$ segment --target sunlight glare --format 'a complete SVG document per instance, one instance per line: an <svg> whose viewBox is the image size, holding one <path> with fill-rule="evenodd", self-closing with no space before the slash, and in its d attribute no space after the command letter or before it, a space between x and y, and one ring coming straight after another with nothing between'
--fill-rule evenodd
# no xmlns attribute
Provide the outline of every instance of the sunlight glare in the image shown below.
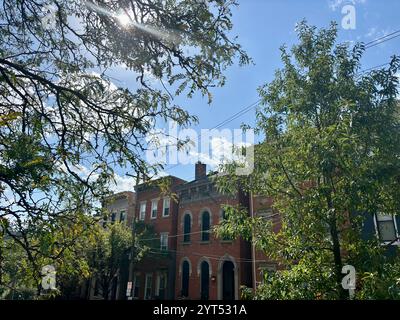
<svg viewBox="0 0 400 320"><path fill-rule="evenodd" d="M125 27L128 26L131 22L131 21L130 17L126 14L119 14L117 17L118 20L121 25Z"/></svg>

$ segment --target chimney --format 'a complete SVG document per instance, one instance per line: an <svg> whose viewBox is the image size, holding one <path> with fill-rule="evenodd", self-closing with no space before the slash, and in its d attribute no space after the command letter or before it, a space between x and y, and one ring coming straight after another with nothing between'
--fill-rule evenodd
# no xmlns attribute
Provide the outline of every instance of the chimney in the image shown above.
<svg viewBox="0 0 400 320"><path fill-rule="evenodd" d="M199 161L195 165L195 179L198 180L202 178L206 177L207 173L206 172L206 164L204 164Z"/></svg>

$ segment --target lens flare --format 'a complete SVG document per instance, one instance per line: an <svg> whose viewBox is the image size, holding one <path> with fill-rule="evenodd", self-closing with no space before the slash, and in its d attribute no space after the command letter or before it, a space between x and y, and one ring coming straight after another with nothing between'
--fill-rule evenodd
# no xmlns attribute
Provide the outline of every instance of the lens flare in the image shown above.
<svg viewBox="0 0 400 320"><path fill-rule="evenodd" d="M117 20L120 25L124 27L131 26L149 34L157 38L169 41L176 44L180 43L181 36L179 32L172 30L165 30L163 31L148 25L138 23L132 20L129 15L122 11L118 14L113 13L101 6L94 4L93 2L87 1L86 6L91 10L103 15L109 16Z"/></svg>
<svg viewBox="0 0 400 320"><path fill-rule="evenodd" d="M120 14L116 16L117 19L121 25L125 27L129 25L131 22L131 21L130 17L126 14Z"/></svg>

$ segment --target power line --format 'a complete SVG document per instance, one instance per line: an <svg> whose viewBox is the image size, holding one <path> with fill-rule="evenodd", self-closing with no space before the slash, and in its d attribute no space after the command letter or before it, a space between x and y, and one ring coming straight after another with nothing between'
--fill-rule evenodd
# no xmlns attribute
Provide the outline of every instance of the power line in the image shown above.
<svg viewBox="0 0 400 320"><path fill-rule="evenodd" d="M373 70L389 65L390 65L390 62L389 62L382 64L378 65L362 70L359 72L358 71L358 75L360 75Z"/></svg>
<svg viewBox="0 0 400 320"><path fill-rule="evenodd" d="M248 112L257 106L261 103L262 99L259 99L228 118L224 120L212 128L211 130L217 129L235 120ZM400 29L381 37L375 39L365 44L365 48L366 50L370 48L374 47L383 43L394 39L400 37ZM376 66L361 71L357 74L362 74L375 69L391 64L387 63ZM176 168L180 164L175 164L169 168L163 170L167 171ZM201 138L201 133L200 136Z"/></svg>
<svg viewBox="0 0 400 320"><path fill-rule="evenodd" d="M236 113L227 119L223 121L211 129L211 130L216 129L217 129L230 122L231 122L241 116L248 112L257 106L261 103L262 99L260 99L246 107L240 111Z"/></svg>
<svg viewBox="0 0 400 320"><path fill-rule="evenodd" d="M369 47L365 47L365 49L368 49L376 46L391 40L396 38L400 37L400 34L398 34L394 36L383 40L368 46Z"/></svg>
<svg viewBox="0 0 400 320"><path fill-rule="evenodd" d="M374 46L379 44L385 41L381 41L383 40L388 41L392 39L397 38L400 34L400 30L398 30L391 33L373 40L369 42L364 44L366 49L367 49ZM389 38L391 39L386 39Z"/></svg>
<svg viewBox="0 0 400 320"><path fill-rule="evenodd" d="M247 106L240 111L236 113L228 118L219 123L210 129L211 130L213 130L221 128L222 126L227 124L233 121L238 118L247 113L256 107L261 103L262 99L260 99ZM163 170L167 171L173 169L178 166L180 165L178 164L176 164L172 166ZM201 134L200 132L200 136L201 138Z"/></svg>
<svg viewBox="0 0 400 320"><path fill-rule="evenodd" d="M162 255L164 255L169 252L173 252L174 253L183 255L187 255L188 253L183 251L168 249L169 250L164 250L164 252L160 251L150 250L150 253ZM220 261L221 257L217 255L212 255L208 254L206 255L196 252L190 252L190 255L193 255L202 257L207 258L211 260L216 260ZM232 257L236 260L234 261L242 262L246 262L250 263L255 262L270 262L267 260L257 260L242 258ZM154 248L152 249L157 249L155 248Z"/></svg>
<svg viewBox="0 0 400 320"><path fill-rule="evenodd" d="M168 239L171 238L183 237L186 235L191 235L204 233L213 234L213 230L208 230L204 231L198 231L186 233L184 233L173 235L168 235ZM156 240L160 240L160 236L156 237L148 238L138 239L138 241L147 241ZM278 225L282 222L278 221L272 221L272 222L271 226L273 227ZM273 215L267 218L272 218L275 216L280 215L277 213Z"/></svg>

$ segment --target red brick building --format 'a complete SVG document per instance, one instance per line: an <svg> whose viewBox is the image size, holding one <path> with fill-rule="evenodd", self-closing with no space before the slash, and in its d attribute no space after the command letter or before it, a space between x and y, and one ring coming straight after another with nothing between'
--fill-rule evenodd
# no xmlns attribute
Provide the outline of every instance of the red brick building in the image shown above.
<svg viewBox="0 0 400 320"><path fill-rule="evenodd" d="M163 193L157 185L158 180L150 183L144 183L135 187L136 197L136 204L135 217L137 222L151 226L154 232L154 240L160 239L157 241L152 241L153 245L149 255L139 264L133 266L131 278L132 282L132 293L133 299L174 299L175 295L175 279L177 238L178 204L170 194L173 193L176 187L184 183L185 181L176 177L171 176L167 178L169 181L169 189Z"/></svg>
<svg viewBox="0 0 400 320"><path fill-rule="evenodd" d="M156 181L146 183L136 186L135 191L134 209L135 225L144 224L152 227L154 237L146 240L154 240L149 254L140 263L131 265L127 278L132 285L131 295L128 299L194 299L227 300L240 299L240 286L252 287L262 280L263 271L276 269L275 265L267 262L266 256L255 250L250 243L242 239L217 239L211 229L224 218L223 206L227 204L232 205L240 205L248 209L249 214L260 214L271 220L279 217L271 212L271 200L263 197L250 197L238 188L235 195L225 195L218 192L207 173L206 165L197 162L195 166L195 180L188 182L173 176L169 176L169 188L162 192ZM131 213L125 220L131 222ZM121 299L122 289L117 296ZM113 211L114 205L109 208Z"/></svg>
<svg viewBox="0 0 400 320"><path fill-rule="evenodd" d="M241 239L217 239L211 231L214 225L218 224L224 216L223 205L227 204L248 206L248 199L240 190L233 196L228 196L218 193L206 172L206 165L197 162L195 171L196 175L195 180L181 185L176 189L179 197L177 249L176 256L177 261L176 272L176 297L186 297L192 299L209 299L213 300L222 299L240 299L239 289L241 285L251 286L251 248L250 244Z"/></svg>

